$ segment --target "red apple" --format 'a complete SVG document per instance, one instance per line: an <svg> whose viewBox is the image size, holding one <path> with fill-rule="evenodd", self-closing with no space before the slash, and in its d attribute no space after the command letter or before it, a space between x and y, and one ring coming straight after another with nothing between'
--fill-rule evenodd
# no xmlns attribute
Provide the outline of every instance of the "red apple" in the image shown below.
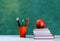
<svg viewBox="0 0 60 41"><path fill-rule="evenodd" d="M37 29L38 28L45 28L45 23L43 19L38 19L36 22Z"/></svg>

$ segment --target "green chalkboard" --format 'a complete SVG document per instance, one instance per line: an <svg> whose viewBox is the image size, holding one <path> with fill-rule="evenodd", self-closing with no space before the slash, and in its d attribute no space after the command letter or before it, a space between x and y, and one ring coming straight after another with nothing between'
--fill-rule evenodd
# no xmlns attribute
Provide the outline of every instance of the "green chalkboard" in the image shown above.
<svg viewBox="0 0 60 41"><path fill-rule="evenodd" d="M60 35L60 31L59 33L60 29L60 0L0 0L0 35L15 35L19 34L18 30L18 26L16 21L16 17L19 17L20 19L24 18L25 20L28 16L30 18L29 25L28 24L27 34L29 35L33 34L33 30L36 26L36 23L35 23L37 19L44 19L46 24L46 27L50 29L52 33L56 35Z"/></svg>

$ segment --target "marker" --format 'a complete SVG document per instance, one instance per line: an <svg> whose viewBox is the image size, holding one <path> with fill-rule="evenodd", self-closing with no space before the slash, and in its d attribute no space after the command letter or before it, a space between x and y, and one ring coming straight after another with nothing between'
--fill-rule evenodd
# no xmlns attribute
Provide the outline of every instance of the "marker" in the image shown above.
<svg viewBox="0 0 60 41"><path fill-rule="evenodd" d="M27 18L26 21L25 26L28 26L29 20L29 18Z"/></svg>
<svg viewBox="0 0 60 41"><path fill-rule="evenodd" d="M19 20L19 18L16 18L16 22L17 21L19 28L21 26Z"/></svg>

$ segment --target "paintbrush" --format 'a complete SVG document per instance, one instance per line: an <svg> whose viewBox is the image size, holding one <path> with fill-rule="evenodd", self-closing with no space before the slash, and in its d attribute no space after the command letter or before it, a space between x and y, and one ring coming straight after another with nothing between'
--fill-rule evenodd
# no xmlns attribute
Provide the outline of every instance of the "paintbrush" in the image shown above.
<svg viewBox="0 0 60 41"><path fill-rule="evenodd" d="M19 20L19 18L16 18L16 22L17 21L19 28L21 26Z"/></svg>

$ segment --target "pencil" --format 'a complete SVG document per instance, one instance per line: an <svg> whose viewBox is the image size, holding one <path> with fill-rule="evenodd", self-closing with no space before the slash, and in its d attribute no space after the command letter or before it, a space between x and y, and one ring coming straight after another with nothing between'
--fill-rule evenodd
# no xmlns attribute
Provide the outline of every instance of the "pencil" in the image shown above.
<svg viewBox="0 0 60 41"><path fill-rule="evenodd" d="M24 26L24 19L22 19L22 26Z"/></svg>
<svg viewBox="0 0 60 41"><path fill-rule="evenodd" d="M26 21L25 26L28 26L29 20L29 18L27 18Z"/></svg>

